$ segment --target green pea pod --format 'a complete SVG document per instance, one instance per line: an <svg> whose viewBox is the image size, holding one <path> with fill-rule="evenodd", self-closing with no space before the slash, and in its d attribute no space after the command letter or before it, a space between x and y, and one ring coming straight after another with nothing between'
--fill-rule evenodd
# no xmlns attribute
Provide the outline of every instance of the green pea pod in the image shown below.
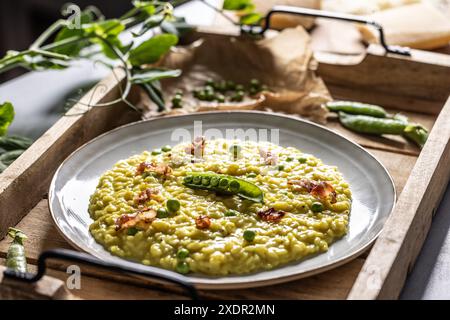
<svg viewBox="0 0 450 320"><path fill-rule="evenodd" d="M13 151L8 151L0 155L0 163L1 161L4 165L8 166L18 158L25 150L11 150Z"/></svg>
<svg viewBox="0 0 450 320"><path fill-rule="evenodd" d="M222 193L224 194L237 195L242 198L256 202L263 203L263 192L259 187L252 183L232 176L208 173L200 173L192 172L187 174L184 179L183 184L188 187L194 189L202 189Z"/></svg>
<svg viewBox="0 0 450 320"><path fill-rule="evenodd" d="M403 135L406 138L412 141L417 144L420 148L423 148L428 138L428 132L423 126L415 124L409 124L405 129Z"/></svg>
<svg viewBox="0 0 450 320"><path fill-rule="evenodd" d="M407 125L402 135L407 139L415 143L421 148L424 146L428 138L428 132L426 128L419 124L411 123L409 123L409 118L401 114L397 114L392 117L397 120L402 121L407 124Z"/></svg>
<svg viewBox="0 0 450 320"><path fill-rule="evenodd" d="M385 118L377 118L369 116L363 115L350 115L343 112L339 112L339 118L342 125L347 128L354 131L362 133L379 135L386 134L402 135L407 125L407 124L401 121L395 119Z"/></svg>
<svg viewBox="0 0 450 320"><path fill-rule="evenodd" d="M10 151L19 149L24 150L31 146L32 142L34 141L30 139L25 137L17 136L0 136L0 148L6 150L6 151Z"/></svg>
<svg viewBox="0 0 450 320"><path fill-rule="evenodd" d="M348 114L359 115L365 115L380 118L387 118L387 113L382 107L375 105L361 103L357 102L345 101L333 101L325 104L328 109L333 112L344 112Z"/></svg>
<svg viewBox="0 0 450 320"><path fill-rule="evenodd" d="M9 228L8 234L13 240L8 250L6 260L6 267L15 271L22 272L27 272L27 265L24 246L23 244L25 239L28 237L20 230L15 228Z"/></svg>

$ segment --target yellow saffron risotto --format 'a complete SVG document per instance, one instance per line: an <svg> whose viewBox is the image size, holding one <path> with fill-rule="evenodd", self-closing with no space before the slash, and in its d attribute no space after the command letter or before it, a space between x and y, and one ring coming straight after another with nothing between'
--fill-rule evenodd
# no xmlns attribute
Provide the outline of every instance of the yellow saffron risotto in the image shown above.
<svg viewBox="0 0 450 320"><path fill-rule="evenodd" d="M324 164L321 160L292 147L283 147L266 142L259 142L218 139L186 143L142 153L118 162L113 168L102 175L97 187L90 200L89 213L94 221L89 228L95 240L116 256L184 273L194 272L209 275L241 274L271 269L309 256L327 251L329 246L347 233L351 204L351 190L336 167ZM240 196L239 192L229 193L200 187L196 188L186 185L187 176L200 172L248 182L262 192L264 201L253 201Z"/></svg>

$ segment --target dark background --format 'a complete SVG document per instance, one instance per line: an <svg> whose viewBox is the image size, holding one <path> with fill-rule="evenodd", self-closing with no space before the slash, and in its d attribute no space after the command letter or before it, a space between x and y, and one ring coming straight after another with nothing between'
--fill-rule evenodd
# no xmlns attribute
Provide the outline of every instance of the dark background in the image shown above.
<svg viewBox="0 0 450 320"><path fill-rule="evenodd" d="M61 9L65 3L71 2L68 0L0 0L0 57L4 56L7 50L24 50L53 22L62 17ZM106 17L115 17L119 16L128 10L131 6L131 0L75 0L74 2L82 9L87 6L91 5L95 5L103 12ZM25 70L16 69L4 74L0 75L0 83L25 72Z"/></svg>

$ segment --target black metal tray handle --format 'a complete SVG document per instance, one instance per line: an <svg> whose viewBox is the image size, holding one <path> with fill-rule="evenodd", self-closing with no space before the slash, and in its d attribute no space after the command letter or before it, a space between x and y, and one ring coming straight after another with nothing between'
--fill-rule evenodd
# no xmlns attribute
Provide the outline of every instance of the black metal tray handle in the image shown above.
<svg viewBox="0 0 450 320"><path fill-rule="evenodd" d="M118 264L103 261L88 254L71 250L63 249L52 249L41 253L38 259L37 264L38 269L36 274L17 272L7 268L4 272L5 277L28 283L34 283L39 281L46 273L46 261L49 259L54 259L80 263L106 269L110 271L147 277L147 278L154 279L177 285L185 291L192 300L199 300L198 294L196 289L187 277L175 273L169 274L162 274L156 270L153 270L145 266L138 265L125 267Z"/></svg>
<svg viewBox="0 0 450 320"><path fill-rule="evenodd" d="M387 53L391 53L408 56L411 55L409 48L405 47L387 45L383 28L378 22L354 15L312 9L290 6L278 5L273 7L266 15L263 26L255 25L250 26L242 25L241 27L243 32L253 34L264 34L269 29L271 24L271 17L275 14L283 13L286 14L291 14L310 17L325 18L336 20L358 23L370 25L378 30L380 43Z"/></svg>

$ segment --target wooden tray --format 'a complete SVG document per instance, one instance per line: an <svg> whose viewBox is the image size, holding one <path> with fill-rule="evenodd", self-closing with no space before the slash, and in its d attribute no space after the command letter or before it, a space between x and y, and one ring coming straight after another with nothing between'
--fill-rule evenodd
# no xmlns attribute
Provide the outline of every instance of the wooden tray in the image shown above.
<svg viewBox="0 0 450 320"><path fill-rule="evenodd" d="M450 98L450 56L413 50L411 57L386 55L380 46L370 46L365 57L339 57L327 55L318 56L320 63L318 72L336 99L348 99L379 104L389 109L401 111L414 120L433 130L422 152L415 146L399 138L389 139L356 134L346 130L338 122L330 121L328 127L356 141L379 159L393 176L398 193L396 208L386 223L382 233L372 248L354 260L338 268L309 278L256 290L252 289L227 291L200 291L201 298L228 299L374 299L397 298L420 250L430 226L432 218L450 177ZM27 256L31 272L35 270L39 253L50 248L70 248L69 244L60 236L50 218L46 195L52 175L61 162L79 146L102 133L120 125L138 120L138 115L122 102L110 107L99 107L86 111L85 103L95 104L119 98L121 90L116 80L125 78L117 69L114 75L109 76L88 94L38 140L0 176L0 240L4 237L9 226L16 226L24 231L29 238L26 244ZM34 293L27 293L23 285L2 278L2 267L0 267L0 297L44 297L97 299L164 298L183 298L178 291L167 293L167 286L156 285L151 282L88 267L82 267L81 289L74 289L69 293L64 288L64 282L54 282L47 278L34 287ZM49 275L66 281L69 275L65 272L67 264L56 261L49 263ZM5 238L0 243L0 264L3 264L10 241ZM128 99L135 103L139 98L138 89L134 87ZM153 291L141 286L152 285Z"/></svg>

